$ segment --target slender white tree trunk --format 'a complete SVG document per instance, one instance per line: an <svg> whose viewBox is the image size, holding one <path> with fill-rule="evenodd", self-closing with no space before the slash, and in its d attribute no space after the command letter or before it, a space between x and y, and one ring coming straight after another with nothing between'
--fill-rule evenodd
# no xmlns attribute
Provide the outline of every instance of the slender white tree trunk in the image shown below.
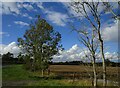
<svg viewBox="0 0 120 88"><path fill-rule="evenodd" d="M107 82L106 81L106 69L105 58L103 48L103 42L101 40L100 44L100 48L102 57L102 61L103 65L102 63L103 67L103 86L106 86Z"/></svg>
<svg viewBox="0 0 120 88"><path fill-rule="evenodd" d="M97 86L97 75L95 62L95 57L93 55L93 71L94 79L93 84L94 88L98 87Z"/></svg>

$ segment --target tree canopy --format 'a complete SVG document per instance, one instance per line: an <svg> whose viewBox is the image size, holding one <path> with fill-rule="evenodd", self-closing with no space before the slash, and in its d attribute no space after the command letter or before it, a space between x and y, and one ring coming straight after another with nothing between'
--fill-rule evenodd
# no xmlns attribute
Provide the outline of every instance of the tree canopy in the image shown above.
<svg viewBox="0 0 120 88"><path fill-rule="evenodd" d="M18 38L18 44L26 54L27 55L31 57L28 59L32 59L33 61L32 66L34 69L35 71L35 68L43 70L47 68L48 63L52 58L52 56L58 53L58 50L62 48L62 45L60 43L61 39L61 35L60 33L55 31L52 26L39 16L38 15L38 19L35 22L35 24L30 24L30 29L26 31L23 37L25 38Z"/></svg>

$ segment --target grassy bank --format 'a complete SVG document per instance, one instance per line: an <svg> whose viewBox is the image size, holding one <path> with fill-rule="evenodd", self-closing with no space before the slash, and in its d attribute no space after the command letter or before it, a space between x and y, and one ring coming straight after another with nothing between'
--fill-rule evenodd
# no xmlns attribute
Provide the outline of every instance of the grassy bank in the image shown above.
<svg viewBox="0 0 120 88"><path fill-rule="evenodd" d="M3 81L7 80L9 81L16 80L14 81L21 80L29 80L29 78L30 72L25 70L25 68L24 70L22 65L9 65L11 66L7 66L3 67L2 72Z"/></svg>

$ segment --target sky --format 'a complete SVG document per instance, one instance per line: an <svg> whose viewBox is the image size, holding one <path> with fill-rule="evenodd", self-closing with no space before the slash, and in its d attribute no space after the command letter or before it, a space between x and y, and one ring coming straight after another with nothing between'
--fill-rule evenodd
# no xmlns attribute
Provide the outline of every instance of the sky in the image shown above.
<svg viewBox="0 0 120 88"><path fill-rule="evenodd" d="M75 14L75 12L70 9L71 10L67 11L68 10L67 5L68 7L68 3L64 2L3 2L1 6L0 7L0 14L2 19L1 24L2 22L2 29L0 32L0 40L2 40L2 42L0 42L0 53L3 54L10 52L14 53L16 55L21 51L17 45L17 40L19 37L23 37L23 35L28 28L29 30L29 24L30 24L36 20L36 15L40 15L41 17L42 18L46 20L49 24L53 26L54 30L58 31L61 35L62 36L62 40L61 42L63 46L65 49L64 51L61 51L61 55L58 55L54 56L54 61L63 61L79 60L82 54L80 53L83 53L82 50L86 50L85 46L79 41L78 40L78 34L72 30L69 24L69 22L73 23L74 24L78 27L83 26L79 24L80 23L75 21L77 20L70 19L68 13L72 13L76 16L79 14ZM111 14L109 13L101 16L102 28L101 26L103 36L105 43L104 42L105 47L105 51L106 57L110 57L110 55L111 55L115 56L118 51L118 21L115 20L111 18ZM101 6L99 10L101 11L102 7ZM118 7L114 7L116 11L117 8ZM84 18L81 19L84 20ZM116 59L116 57L113 58Z"/></svg>

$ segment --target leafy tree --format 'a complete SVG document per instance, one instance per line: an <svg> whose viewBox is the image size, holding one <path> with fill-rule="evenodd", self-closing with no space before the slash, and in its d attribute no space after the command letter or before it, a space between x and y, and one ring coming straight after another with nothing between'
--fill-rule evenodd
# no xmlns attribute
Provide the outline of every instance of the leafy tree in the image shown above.
<svg viewBox="0 0 120 88"><path fill-rule="evenodd" d="M18 38L18 44L27 55L31 57L29 58L33 60L32 63L32 68L35 72L36 69L41 69L42 73L42 77L43 75L43 73L46 68L48 68L48 62L51 61L53 55L57 54L59 49L61 49L62 45L60 43L61 39L61 35L60 33L55 31L52 26L43 19L38 16L38 18L35 22L35 24L31 24L29 30L26 30L25 35L24 33L24 38Z"/></svg>

